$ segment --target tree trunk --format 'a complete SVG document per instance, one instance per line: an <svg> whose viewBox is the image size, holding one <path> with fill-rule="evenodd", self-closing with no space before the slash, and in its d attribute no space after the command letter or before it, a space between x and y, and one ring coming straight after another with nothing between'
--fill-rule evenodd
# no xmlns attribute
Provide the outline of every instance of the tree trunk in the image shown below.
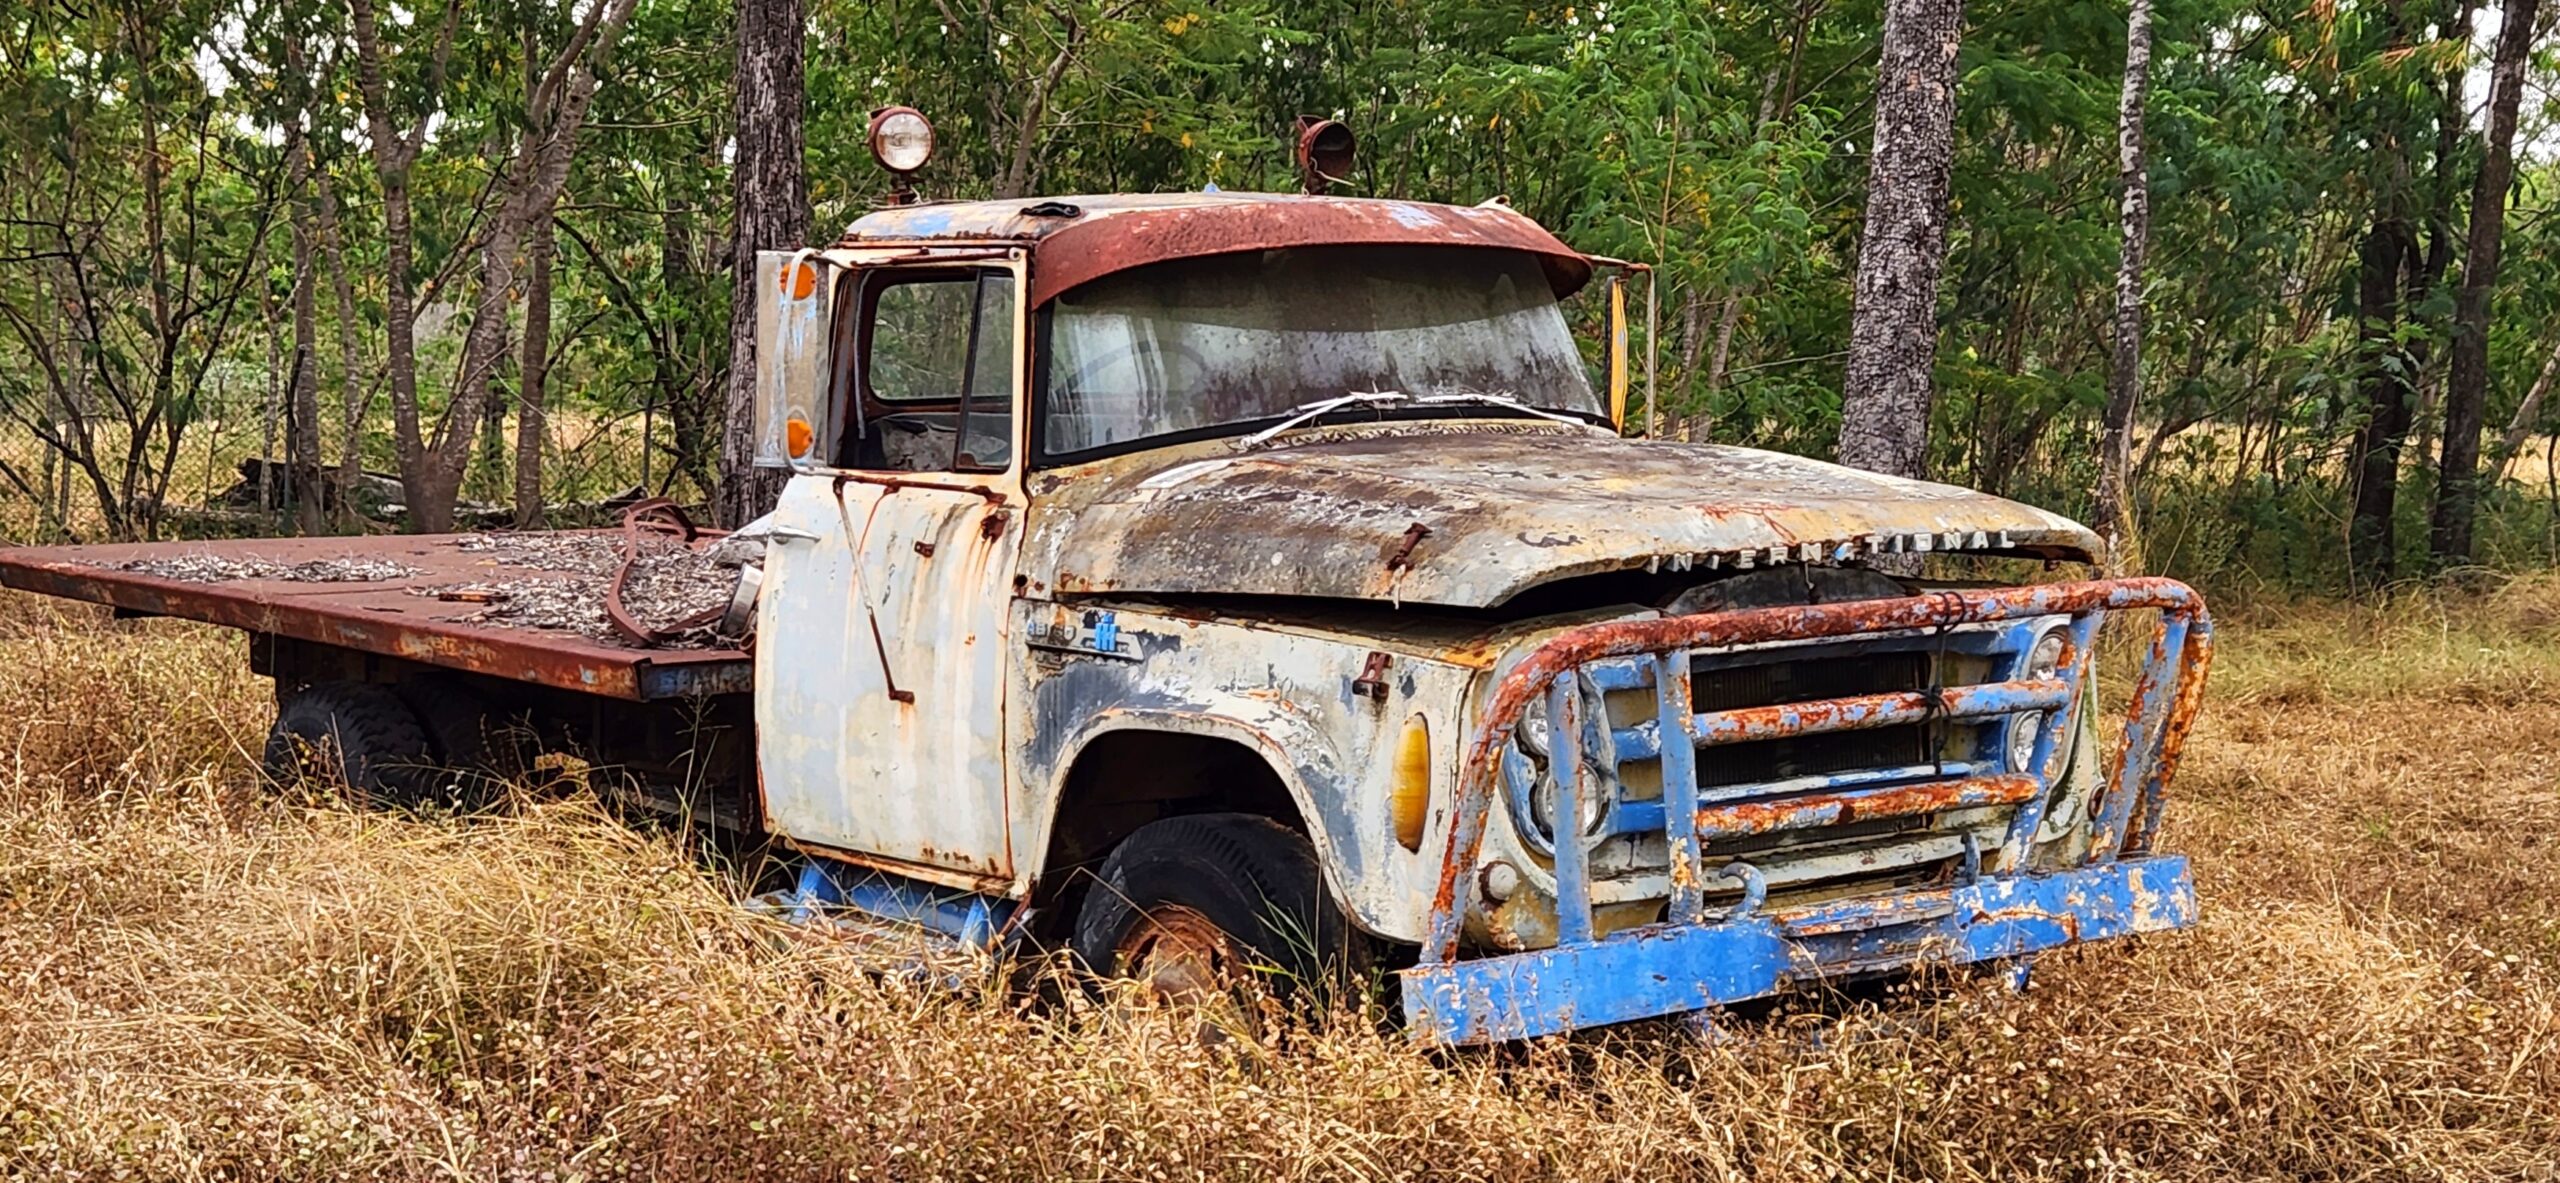
<svg viewBox="0 0 2560 1183"><path fill-rule="evenodd" d="M1926 472L1939 283L1945 254L1961 0L1887 0L1876 92L1875 134L1854 299L1838 452L1841 463L1895 475L1918 477Z"/></svg>
<svg viewBox="0 0 2560 1183"><path fill-rule="evenodd" d="M2434 119L2436 137L2423 222L2424 251L2404 286L2403 315L2415 319L2434 304L2432 296L2452 263L2457 232L2454 212L2463 191L2461 154L2468 132L2463 63L2468 60L2475 6L2472 0L2456 0L2449 20L2437 34L2438 41L2463 50L2449 57L2447 67L2436 72L2432 84L2438 97ZM2415 393L2410 428L2413 436L2402 449L2402 469L2434 470L2439 411L2447 381L2445 358L2432 353L2437 334L2418 334L2408 342L2409 372ZM2389 19L2400 21L2407 7L2396 2Z"/></svg>
<svg viewBox="0 0 2560 1183"><path fill-rule="evenodd" d="M311 536L323 530L322 459L316 352L317 330L315 236L308 188L310 159L306 142L297 128L288 133L287 199L290 203L292 254L291 308L293 344L286 410L286 497L293 508L296 532Z"/></svg>
<svg viewBox="0 0 2560 1183"><path fill-rule="evenodd" d="M768 511L778 497L785 473L754 468L754 428L756 296L754 278L756 251L791 247L804 241L809 214L803 139L804 25L802 0L739 0L733 99L736 145L733 167L732 306L717 520L734 528Z"/></svg>
<svg viewBox="0 0 2560 1183"><path fill-rule="evenodd" d="M2520 451L2536 424L2556 377L2560 377L2560 341L2555 341L2534 381L2502 434L2500 441L2488 458L2483 470L2498 480Z"/></svg>
<svg viewBox="0 0 2560 1183"><path fill-rule="evenodd" d="M2395 517L2398 469L2413 412L2409 376L2410 358L2394 339L2400 315L2400 264L2405 255L2407 224L2380 210L2360 250L2357 315L2361 375L2358 382L2368 417L2355 436L2351 461L2355 484L2349 539L2350 560L2361 577L2375 584L2389 581L2395 570Z"/></svg>
<svg viewBox="0 0 2560 1183"><path fill-rule="evenodd" d="M2133 533L2130 508L2131 429L2141 389L2141 352L2144 313L2143 290L2149 219L2144 119L2151 51L2151 0L2130 0L2125 60L2118 119L2121 239L2113 322L2113 352L2100 438L2100 470L2093 524L2107 543L2110 572L2123 575L2130 564L2129 544Z"/></svg>
<svg viewBox="0 0 2560 1183"><path fill-rule="evenodd" d="M282 406L289 394L285 387L283 352L279 322L275 318L271 292L262 286L260 297L261 318L265 324L266 368L262 390L258 485L259 511L262 515L273 513L281 503L281 490L276 487L277 467L264 462L276 455Z"/></svg>
<svg viewBox="0 0 2560 1183"><path fill-rule="evenodd" d="M2470 562L2478 491L2478 456L2488 385L2488 316L2500 264L2505 206L2513 175L2513 141L2539 0L2509 0L2503 11L2500 35L2493 61L2489 119L2483 161L2474 184L2463 273L2455 298L2451 369L2446 390L2440 483L2430 531L2430 554L2438 567Z"/></svg>
<svg viewBox="0 0 2560 1183"><path fill-rule="evenodd" d="M396 441L410 529L429 532L449 527L477 426L489 404L491 379L504 350L508 295L515 278L516 257L531 226L549 219L605 64L636 0L604 0L589 6L559 54L535 76L514 158L503 165L495 212L481 245L480 292L464 347L460 374L431 441L423 436L415 379L410 172L424 143L428 121L422 118L402 134L392 124L386 52L372 0L349 0L366 129L383 189L389 330L386 363L393 395ZM459 20L460 0L449 0L422 91L429 104L439 100Z"/></svg>
<svg viewBox="0 0 2560 1183"><path fill-rule="evenodd" d="M410 526L428 532L448 529L470 459L474 427L491 408L491 385L507 347L508 310L523 248L537 225L547 224L566 181L575 146L607 61L637 0L601 0L546 69L527 107L530 122L506 171L504 195L481 250L480 294L463 349L463 361L450 404L426 453L410 510Z"/></svg>
<svg viewBox="0 0 2560 1183"><path fill-rule="evenodd" d="M546 432L545 393L550 333L554 234L550 217L537 223L527 248L529 269L519 377L519 405L514 464L514 516L518 528L535 529L543 525L541 463Z"/></svg>
<svg viewBox="0 0 2560 1183"><path fill-rule="evenodd" d="M357 306L338 224L334 192L326 169L314 170L317 223L320 243L329 266L335 302L342 372L342 434L339 464L340 520L342 526L352 525L356 516L353 492L361 485L363 418L368 400L363 390Z"/></svg>
<svg viewBox="0 0 2560 1183"><path fill-rule="evenodd" d="M395 127L390 106L387 55L372 0L350 0L349 6L366 133L381 193L385 265L385 370L393 406L395 452L405 499L414 514L425 480L416 373L413 209L410 190L411 170L423 145L428 120L422 117L404 134ZM422 99L429 105L440 100L444 72L458 23L458 0L447 9Z"/></svg>
<svg viewBox="0 0 2560 1183"><path fill-rule="evenodd" d="M2386 583L2396 575L2397 484L2405 444L2412 424L2415 378L2422 359L2400 340L2403 312L2418 305L2430 288L2432 268L2418 256L2411 149L2414 111L2404 99L2382 105L2370 131L2373 204L2370 225L2359 247L2357 290L2357 386L2365 417L2350 446L2348 465L2354 488L2347 540L2350 565L2356 579L2368 587ZM2405 52L2412 43L2406 16L2397 6L2385 9L2389 53ZM2440 133L2437 146L2439 175L2447 155L2447 143ZM2467 2L2456 11L2461 21L2468 22Z"/></svg>
<svg viewBox="0 0 2560 1183"><path fill-rule="evenodd" d="M1711 392L1721 389L1729 374L1732 342L1740 320L1743 292L1738 288L1725 295L1719 310L1708 364L1707 389Z"/></svg>

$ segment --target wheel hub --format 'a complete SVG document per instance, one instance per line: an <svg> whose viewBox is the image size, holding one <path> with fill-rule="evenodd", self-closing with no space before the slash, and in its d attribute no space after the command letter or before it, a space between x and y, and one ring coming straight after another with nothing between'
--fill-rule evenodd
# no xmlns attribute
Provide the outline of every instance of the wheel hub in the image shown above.
<svg viewBox="0 0 2560 1183"><path fill-rule="evenodd" d="M1232 997L1250 976L1233 940L1199 911L1180 905L1162 905L1146 910L1119 942L1116 952L1121 975L1145 984L1151 992L1166 999L1194 1002L1220 997Z"/></svg>

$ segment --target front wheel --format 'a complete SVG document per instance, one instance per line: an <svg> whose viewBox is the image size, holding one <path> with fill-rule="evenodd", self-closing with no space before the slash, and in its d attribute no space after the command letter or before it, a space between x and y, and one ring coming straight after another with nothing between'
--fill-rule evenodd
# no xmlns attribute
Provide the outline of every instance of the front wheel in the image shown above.
<svg viewBox="0 0 2560 1183"><path fill-rule="evenodd" d="M1106 860L1079 911L1071 947L1081 965L1092 975L1136 980L1160 997L1197 1002L1259 994L1281 999L1305 999L1308 988L1344 982L1350 973L1353 935L1323 889L1315 851L1306 838L1263 816L1222 812L1166 818L1143 826L1120 843Z"/></svg>

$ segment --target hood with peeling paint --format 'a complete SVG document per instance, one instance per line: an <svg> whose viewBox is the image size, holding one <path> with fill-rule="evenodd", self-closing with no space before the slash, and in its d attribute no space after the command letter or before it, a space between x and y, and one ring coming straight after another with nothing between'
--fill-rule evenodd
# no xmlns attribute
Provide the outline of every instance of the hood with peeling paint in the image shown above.
<svg viewBox="0 0 2560 1183"><path fill-rule="evenodd" d="M1254 594L1369 599L1463 607L1493 607L1528 588L1560 578L1647 566L1723 568L1796 561L1840 561L1879 553L1950 550L2086 561L2100 553L2099 539L2075 521L2006 499L1943 484L1889 477L1795 456L1727 446L1625 440L1595 429L1514 422L1369 424L1304 431L1255 448L1231 439L1149 451L1035 476L1026 575L1055 593Z"/></svg>

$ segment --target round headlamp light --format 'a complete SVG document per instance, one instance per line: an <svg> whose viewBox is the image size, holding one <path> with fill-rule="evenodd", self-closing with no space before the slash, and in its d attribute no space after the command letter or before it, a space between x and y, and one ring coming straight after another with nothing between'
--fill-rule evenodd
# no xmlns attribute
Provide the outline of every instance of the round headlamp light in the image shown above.
<svg viewBox="0 0 2560 1183"><path fill-rule="evenodd" d="M2044 711L2026 711L2013 716L2008 733L2008 767L2012 772L2039 771L2032 767L2037 739L2045 719ZM2042 634L2030 650L2020 673L2020 681L2048 680L2058 676L2067 642L2066 629L2058 626Z"/></svg>
<svg viewBox="0 0 2560 1183"><path fill-rule="evenodd" d="M1533 838L1552 844L1557 835L1558 777L1573 774L1575 769L1556 766L1552 759L1551 728L1546 697L1540 695L1527 704L1511 738L1525 759L1526 768L1519 773L1529 784L1526 799L1528 817L1524 820L1537 831ZM1608 810L1608 789L1595 782L1580 804L1581 833L1587 836L1600 829Z"/></svg>
<svg viewBox="0 0 2560 1183"><path fill-rule="evenodd" d="M2026 676L2031 679L2047 679L2058 675L2067 641L2066 629L2058 627L2044 633L2031 650L2026 665Z"/></svg>
<svg viewBox="0 0 2560 1183"><path fill-rule="evenodd" d="M901 174L911 173L923 167L929 160L935 146L933 129L921 113L910 107L894 106L880 109L872 117L868 131L868 143L875 160L890 172Z"/></svg>
<svg viewBox="0 0 2560 1183"><path fill-rule="evenodd" d="M1546 698L1541 695L1532 699L1524 710L1513 734L1517 744L1542 766L1549 752Z"/></svg>
<svg viewBox="0 0 2560 1183"><path fill-rule="evenodd" d="M1572 769L1557 768L1551 765L1545 769L1530 793L1531 820L1552 842L1558 838L1556 818L1559 792L1559 778L1574 773ZM1604 795L1595 784L1580 803L1580 820L1579 833L1587 838L1600 829L1606 810Z"/></svg>

